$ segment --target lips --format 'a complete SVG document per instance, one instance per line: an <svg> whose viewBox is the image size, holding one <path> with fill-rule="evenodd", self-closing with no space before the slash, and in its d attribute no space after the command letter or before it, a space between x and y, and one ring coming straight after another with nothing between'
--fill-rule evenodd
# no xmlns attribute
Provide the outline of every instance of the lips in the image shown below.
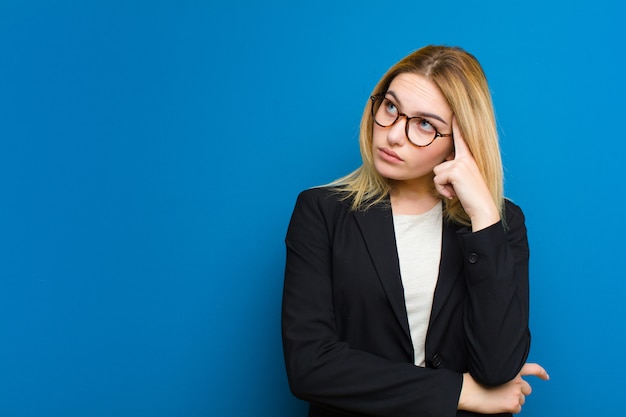
<svg viewBox="0 0 626 417"><path fill-rule="evenodd" d="M388 161L393 162L401 162L404 160L398 156L398 154L391 150L387 148L378 148L379 152L382 158Z"/></svg>

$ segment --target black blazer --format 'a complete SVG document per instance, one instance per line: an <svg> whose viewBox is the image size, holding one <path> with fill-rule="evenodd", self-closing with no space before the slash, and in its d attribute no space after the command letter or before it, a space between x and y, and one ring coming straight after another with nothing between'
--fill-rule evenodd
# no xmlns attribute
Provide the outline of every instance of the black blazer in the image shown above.
<svg viewBox="0 0 626 417"><path fill-rule="evenodd" d="M311 403L309 416L455 416L476 415L456 410L462 383L462 373L469 372L479 382L492 386L501 384L515 377L526 360L530 344L528 325L528 246L523 214L518 206L506 200L506 231L501 222L475 233L468 228L444 221L441 260L425 347L426 367L414 367L412 346L396 247L390 204L380 204L365 211L351 211L349 202L328 188L316 188L300 193L286 235L287 255L283 299L282 324L284 353L289 383L294 395Z"/></svg>

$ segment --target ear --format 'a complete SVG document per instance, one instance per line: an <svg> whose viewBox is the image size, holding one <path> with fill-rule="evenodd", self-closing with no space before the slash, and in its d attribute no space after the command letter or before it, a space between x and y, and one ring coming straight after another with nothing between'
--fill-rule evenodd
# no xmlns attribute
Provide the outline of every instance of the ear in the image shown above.
<svg viewBox="0 0 626 417"><path fill-rule="evenodd" d="M455 151L453 148L451 152L445 159L447 161L451 161L455 159Z"/></svg>

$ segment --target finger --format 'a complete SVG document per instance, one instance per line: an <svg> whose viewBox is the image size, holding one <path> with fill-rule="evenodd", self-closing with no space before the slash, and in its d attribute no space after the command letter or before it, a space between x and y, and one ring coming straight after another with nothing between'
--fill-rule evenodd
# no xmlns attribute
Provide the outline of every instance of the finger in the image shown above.
<svg viewBox="0 0 626 417"><path fill-rule="evenodd" d="M445 171L454 166L454 163L448 160L444 160L443 162L437 165L433 168L433 173L436 175L440 175L444 173Z"/></svg>
<svg viewBox="0 0 626 417"><path fill-rule="evenodd" d="M528 382L522 379L522 383L520 389L521 393L525 395L530 395L532 392L532 388Z"/></svg>
<svg viewBox="0 0 626 417"><path fill-rule="evenodd" d="M455 115L452 120L452 129L454 144L454 151L455 159L462 156L471 155L471 153L460 131L456 117Z"/></svg>
<svg viewBox="0 0 626 417"><path fill-rule="evenodd" d="M456 194L453 186L450 182L450 180L446 172L446 170L443 166L446 163L438 165L434 170L435 177L434 175L433 181L436 191L444 197L448 199L452 199Z"/></svg>
<svg viewBox="0 0 626 417"><path fill-rule="evenodd" d="M547 372L543 367L536 363L525 363L520 372L520 376L535 376L543 380L549 380L549 376Z"/></svg>
<svg viewBox="0 0 626 417"><path fill-rule="evenodd" d="M435 180L435 187L436 191L444 197L450 200L453 199L456 194L453 187L449 184L443 184L437 183Z"/></svg>
<svg viewBox="0 0 626 417"><path fill-rule="evenodd" d="M526 404L525 403L525 396L524 394L520 394L519 404L522 405Z"/></svg>

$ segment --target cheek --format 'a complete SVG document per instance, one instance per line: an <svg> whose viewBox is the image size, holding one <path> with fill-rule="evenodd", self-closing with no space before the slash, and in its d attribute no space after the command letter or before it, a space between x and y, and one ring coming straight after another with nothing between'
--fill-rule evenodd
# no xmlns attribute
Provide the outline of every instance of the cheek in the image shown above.
<svg viewBox="0 0 626 417"><path fill-rule="evenodd" d="M450 156L453 149L452 144L439 143L441 144L433 144L425 148L416 148L415 156L412 162L414 167L420 170L425 169L431 170L432 169L446 160Z"/></svg>
<svg viewBox="0 0 626 417"><path fill-rule="evenodd" d="M377 148L387 146L386 142L386 138L385 131L381 132L379 127L377 130L375 126L372 133L372 138L370 144L370 149L372 153L376 152Z"/></svg>
<svg viewBox="0 0 626 417"><path fill-rule="evenodd" d="M380 141L385 139L385 134L386 130L378 125L374 124L372 131L372 143L380 143Z"/></svg>
<svg viewBox="0 0 626 417"><path fill-rule="evenodd" d="M434 153L438 155L442 161L448 158L452 153L454 149L453 142L451 138L446 137L444 138L438 138L432 145Z"/></svg>
<svg viewBox="0 0 626 417"><path fill-rule="evenodd" d="M453 156L454 147L452 142L450 139L449 142L446 146L445 145L442 152L443 156L444 159L448 159L448 157Z"/></svg>

